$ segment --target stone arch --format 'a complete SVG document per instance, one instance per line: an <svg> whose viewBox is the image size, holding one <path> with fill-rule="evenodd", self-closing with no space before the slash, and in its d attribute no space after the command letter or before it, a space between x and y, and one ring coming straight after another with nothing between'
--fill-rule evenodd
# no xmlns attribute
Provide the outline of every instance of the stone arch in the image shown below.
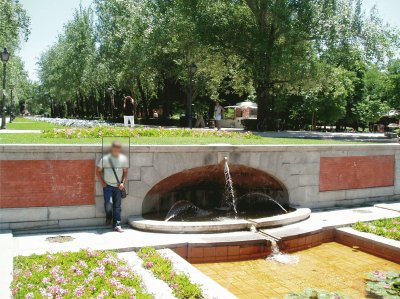
<svg viewBox="0 0 400 299"><path fill-rule="evenodd" d="M192 202L201 207L205 208L217 205L222 199L224 192L225 181L223 169L223 164L215 164L186 169L171 175L161 180L153 186L147 193L142 204L142 214L167 211L176 201L183 200L187 200ZM252 192L259 192L269 195L283 205L289 206L289 198L288 191L285 185L274 176L261 170L251 167L239 164L230 164L231 174L235 189L239 196Z"/></svg>

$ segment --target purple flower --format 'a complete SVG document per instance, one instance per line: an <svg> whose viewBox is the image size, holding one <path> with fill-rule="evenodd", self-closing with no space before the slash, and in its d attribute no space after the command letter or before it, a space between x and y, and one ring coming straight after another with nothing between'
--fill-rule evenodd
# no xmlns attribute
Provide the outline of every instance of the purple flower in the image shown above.
<svg viewBox="0 0 400 299"><path fill-rule="evenodd" d="M51 280L50 279L49 277L45 277L42 279L42 283L45 284L49 284Z"/></svg>

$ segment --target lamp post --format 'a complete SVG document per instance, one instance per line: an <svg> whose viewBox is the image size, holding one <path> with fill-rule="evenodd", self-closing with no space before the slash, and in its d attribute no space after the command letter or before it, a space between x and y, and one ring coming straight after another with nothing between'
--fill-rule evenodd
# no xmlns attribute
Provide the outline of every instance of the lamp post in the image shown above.
<svg viewBox="0 0 400 299"><path fill-rule="evenodd" d="M189 73L189 88L187 104L187 109L188 123L188 127L192 129L193 126L192 121L192 112L193 84L193 77L196 71L197 71L197 67L195 63L191 63L188 69Z"/></svg>
<svg viewBox="0 0 400 299"><path fill-rule="evenodd" d="M6 129L6 114L7 110L6 105L6 65L10 57L10 53L8 52L6 48L5 47L3 51L1 54L1 60L3 63L3 76L2 95L2 116L1 129Z"/></svg>
<svg viewBox="0 0 400 299"><path fill-rule="evenodd" d="M111 115L113 121L114 119L114 109L115 105L114 100L114 88L109 86L108 91L110 95L111 103Z"/></svg>
<svg viewBox="0 0 400 299"><path fill-rule="evenodd" d="M10 84L10 101L11 99L10 108L10 122L11 124L15 117L14 110L15 110L14 103L13 93L15 86L14 84Z"/></svg>

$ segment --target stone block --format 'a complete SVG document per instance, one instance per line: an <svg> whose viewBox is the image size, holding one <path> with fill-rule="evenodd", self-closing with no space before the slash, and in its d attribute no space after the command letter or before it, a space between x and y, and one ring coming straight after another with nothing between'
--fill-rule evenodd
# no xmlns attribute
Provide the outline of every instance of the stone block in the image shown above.
<svg viewBox="0 0 400 299"><path fill-rule="evenodd" d="M82 219L78 219L60 220L59 223L59 227L83 227L96 226L100 226L105 224L105 220L102 218L84 218Z"/></svg>
<svg viewBox="0 0 400 299"><path fill-rule="evenodd" d="M104 197L102 196L96 196L95 203L95 217L98 218L105 217L104 204Z"/></svg>
<svg viewBox="0 0 400 299"><path fill-rule="evenodd" d="M132 163L128 171L128 180L140 180L141 176L141 168L138 166L132 166Z"/></svg>
<svg viewBox="0 0 400 299"><path fill-rule="evenodd" d="M9 224L10 228L10 229L15 230L34 229L53 228L57 228L59 223L57 220L53 220L49 221L36 221L32 222L28 221L11 223Z"/></svg>
<svg viewBox="0 0 400 299"><path fill-rule="evenodd" d="M146 184L141 181L130 181L129 184L129 195L138 198L144 198L146 195L150 190L151 189L149 185Z"/></svg>
<svg viewBox="0 0 400 299"><path fill-rule="evenodd" d="M95 217L96 211L96 206L94 205L83 205L81 206L66 206L52 207L48 207L48 220L74 219L87 218Z"/></svg>
<svg viewBox="0 0 400 299"><path fill-rule="evenodd" d="M153 166L153 153L131 153L130 156L130 166L132 167L149 166Z"/></svg>
<svg viewBox="0 0 400 299"><path fill-rule="evenodd" d="M319 192L318 198L320 199L318 200L324 202L329 201L338 201L346 199L346 191L344 190L341 190L337 191L333 191Z"/></svg>
<svg viewBox="0 0 400 299"><path fill-rule="evenodd" d="M300 175L298 176L299 182L299 186L319 186L319 175Z"/></svg>
<svg viewBox="0 0 400 299"><path fill-rule="evenodd" d="M140 174L141 172L140 179L141 177L141 182L149 186L153 186L162 180L163 178L159 172L153 167L141 167Z"/></svg>
<svg viewBox="0 0 400 299"><path fill-rule="evenodd" d="M394 187L383 187L381 188L370 188L358 189L346 190L346 199L369 198L371 198L385 196L389 196L394 195Z"/></svg>
<svg viewBox="0 0 400 299"><path fill-rule="evenodd" d="M48 215L48 211L47 207L30 207L28 208L6 208L0 209L0 223L14 222L25 221L29 222L30 221L38 221L47 220Z"/></svg>

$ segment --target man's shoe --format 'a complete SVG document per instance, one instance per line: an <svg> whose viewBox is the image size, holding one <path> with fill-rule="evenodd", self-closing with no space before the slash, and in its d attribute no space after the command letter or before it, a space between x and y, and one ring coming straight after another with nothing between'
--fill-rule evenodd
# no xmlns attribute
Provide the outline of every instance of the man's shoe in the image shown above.
<svg viewBox="0 0 400 299"><path fill-rule="evenodd" d="M107 225L111 225L112 223L112 219L108 219L107 217L105 224Z"/></svg>
<svg viewBox="0 0 400 299"><path fill-rule="evenodd" d="M114 229L114 231L121 233L125 232L124 231L121 226L116 226Z"/></svg>

